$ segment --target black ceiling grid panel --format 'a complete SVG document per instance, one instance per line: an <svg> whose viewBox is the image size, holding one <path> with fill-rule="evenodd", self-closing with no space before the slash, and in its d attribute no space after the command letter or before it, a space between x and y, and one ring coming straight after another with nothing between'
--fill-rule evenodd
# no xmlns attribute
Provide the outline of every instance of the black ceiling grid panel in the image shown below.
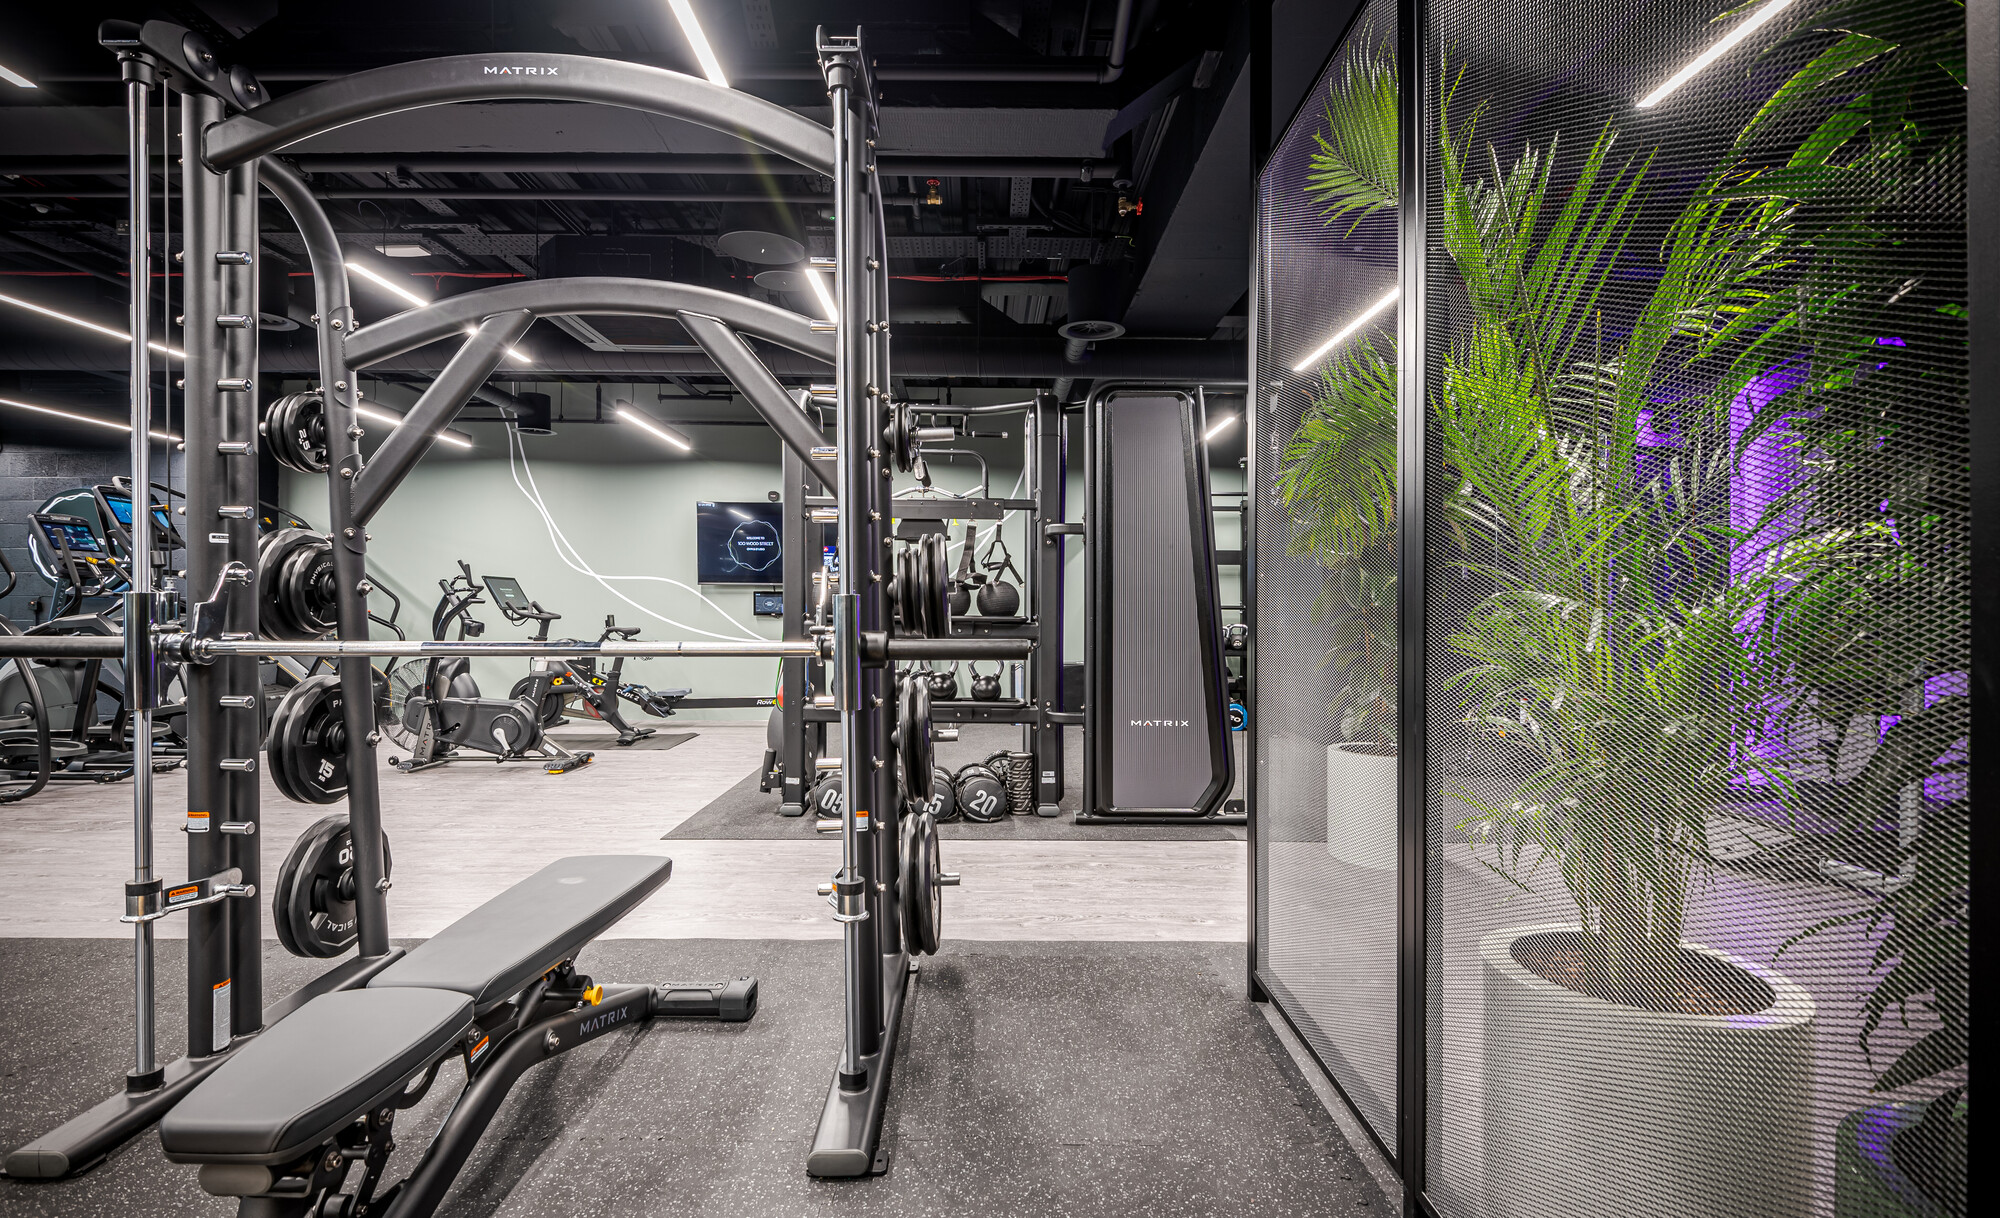
<svg viewBox="0 0 2000 1218"><path fill-rule="evenodd" d="M1374 0L1281 132L1261 179L1257 232L1255 609L1259 666L1254 861L1255 975L1395 1162L1416 1211L1454 1218L1960 1214L1968 1196L1972 731L1985 673L1971 646L1971 604L1992 597L1991 540L1975 530L1968 300L1985 301L1989 238L1965 227L1990 191L1966 156L1994 139L1993 18L1945 0L1874 5L1828 0L1651 0L1612 9L1562 0ZM1364 781L1331 779L1334 752L1373 742L1398 753L1406 774L1386 817ZM1368 681L1383 641L1399 650L1404 680ZM1387 733L1358 713L1373 692L1396 699ZM1274 4L1272 108L1283 109L1281 26ZM1379 908L1361 861L1391 874Z"/></svg>
<svg viewBox="0 0 2000 1218"><path fill-rule="evenodd" d="M1213 183L1242 179L1244 4L1175 0L978 1L861 0L839 11L874 31L883 89L882 164L892 183L889 219L899 341L937 357L899 367L899 386L919 399L937 395L944 383L1019 387L1090 375L1240 381L1247 216L1236 194ZM548 278L576 265L645 261L641 274L716 287L796 310L812 307L792 259L766 263L733 255L724 234L767 221L813 256L830 253L827 179L743 154L725 139L669 120L547 102L476 104L392 115L317 136L285 154L326 205L348 252L430 299L487 285L501 277ZM93 53L96 14L47 5L10 16L9 50L41 87L0 90L0 288L95 321L114 314L124 183L122 122L114 74ZM610 0L589 6L179 4L173 10L237 60L256 67L276 98L314 82L413 58L468 52L580 52L698 72L668 8L657 0ZM814 118L827 104L810 52L813 25L830 17L822 2L778 0L754 6L721 5L703 18L733 84ZM670 395L727 387L672 326L555 319L536 325L525 340L550 375L581 380L613 375L658 381ZM1136 309L1123 338L1099 345L1103 369L1065 360L1066 276L1075 265L1115 262ZM75 352L74 368L92 368L94 337L30 317L13 317L0 368L33 374L49 398L66 390L40 374ZM265 253L292 278L290 320L310 325L305 259L280 216L268 210ZM366 317L402 307L394 297L361 283L356 303ZM1212 343L1212 351L1151 346L1149 339ZM164 164L153 185L177 190L178 171ZM797 367L783 375L807 383L821 372Z"/></svg>

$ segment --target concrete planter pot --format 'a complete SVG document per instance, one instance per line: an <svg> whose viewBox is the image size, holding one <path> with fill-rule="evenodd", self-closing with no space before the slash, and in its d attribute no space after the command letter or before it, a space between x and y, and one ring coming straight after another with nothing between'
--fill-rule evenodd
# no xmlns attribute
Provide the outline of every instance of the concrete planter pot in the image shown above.
<svg viewBox="0 0 2000 1218"><path fill-rule="evenodd" d="M1393 744L1346 742L1326 746L1326 845L1329 854L1340 861L1374 870L1393 870L1397 865L1398 797L1398 761Z"/></svg>
<svg viewBox="0 0 2000 1218"><path fill-rule="evenodd" d="M1684 949L1747 975L1771 994L1765 1009L1748 1014L1702 1015L1644 1010L1587 995L1547 980L1515 959L1515 944L1527 936L1576 931L1574 924L1509 928L1486 935L1480 945L1484 998L1486 1195L1494 1218L1544 1218L1549 1215L1602 1215L1628 1218L1802 1218L1812 1210L1810 1099L1815 1005L1805 989L1760 965L1688 943Z"/></svg>

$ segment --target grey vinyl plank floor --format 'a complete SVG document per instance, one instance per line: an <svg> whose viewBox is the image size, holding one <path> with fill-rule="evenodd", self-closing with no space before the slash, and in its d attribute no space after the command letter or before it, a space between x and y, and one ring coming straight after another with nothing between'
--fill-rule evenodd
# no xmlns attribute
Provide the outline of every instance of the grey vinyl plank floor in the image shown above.
<svg viewBox="0 0 2000 1218"><path fill-rule="evenodd" d="M639 751L596 746L593 765L555 777L532 765L464 762L413 774L382 773L383 817L395 858L390 925L397 936L427 937L505 886L566 854L610 852L666 854L676 860L673 880L612 933L633 938L834 939L840 933L814 888L838 866L838 840L660 840L760 764L765 736L762 724L688 724L675 719L669 726L699 734L672 750ZM965 879L946 896L946 934L969 940L1033 939L1231 942L1245 937L1246 848L1241 841L946 841L945 864ZM127 937L130 929L117 922L131 863L131 786L67 784L0 811L0 936ZM171 881L186 875L184 773L157 777L153 840L160 874ZM293 838L315 820L345 805L301 806L285 799L262 777L263 857L273 872ZM185 933L179 918L160 923L163 938Z"/></svg>

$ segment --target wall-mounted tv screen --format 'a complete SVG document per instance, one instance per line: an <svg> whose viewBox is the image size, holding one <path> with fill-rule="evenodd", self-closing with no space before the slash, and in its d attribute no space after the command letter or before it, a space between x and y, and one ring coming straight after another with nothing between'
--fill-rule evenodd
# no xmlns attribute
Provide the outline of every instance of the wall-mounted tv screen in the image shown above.
<svg viewBox="0 0 2000 1218"><path fill-rule="evenodd" d="M719 583L775 585L782 581L782 504L766 502L696 502L696 537L698 582Z"/></svg>

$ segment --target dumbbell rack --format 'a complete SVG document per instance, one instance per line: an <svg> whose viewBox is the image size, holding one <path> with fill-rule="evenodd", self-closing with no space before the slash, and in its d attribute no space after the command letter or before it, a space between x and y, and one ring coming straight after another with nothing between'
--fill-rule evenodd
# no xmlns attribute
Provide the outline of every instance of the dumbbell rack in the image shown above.
<svg viewBox="0 0 2000 1218"><path fill-rule="evenodd" d="M1064 793L1064 726L1082 724L1081 714L1063 712L1064 539L1082 526L1064 526L1066 473L1062 407L1054 395L1042 391L1024 410L1023 452L1029 492L1026 498L889 499L888 517L904 533L954 520L998 520L1010 512L1026 512L1036 552L1025 568L1023 615L999 619L973 615L953 618L951 638L968 641L1006 639L1026 641L1035 646L1027 666L1026 697L984 702L965 699L932 703L932 721L943 724L982 723L1023 725L1029 728L1037 775L1034 809L1044 817L1056 817ZM783 676L780 814L801 816L814 775L808 731L838 721L838 710L815 703L810 664L803 660L786 662ZM784 483L787 563L783 569L786 636L802 638L813 615L814 513L831 507L833 498L812 494L799 463L787 461ZM951 408L938 407L937 415L951 416Z"/></svg>

